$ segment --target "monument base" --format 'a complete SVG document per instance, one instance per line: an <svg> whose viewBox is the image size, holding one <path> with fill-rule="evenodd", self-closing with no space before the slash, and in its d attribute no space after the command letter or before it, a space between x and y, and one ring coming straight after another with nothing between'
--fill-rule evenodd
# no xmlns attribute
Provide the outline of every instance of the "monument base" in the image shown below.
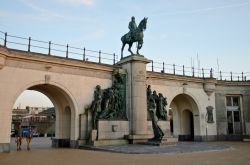
<svg viewBox="0 0 250 165"><path fill-rule="evenodd" d="M133 55L124 56L126 57L121 57L121 60L135 56L140 57L145 57L143 55L137 54L131 54Z"/></svg>
<svg viewBox="0 0 250 165"><path fill-rule="evenodd" d="M60 139L52 138L52 147L55 148L69 148L70 146L70 139Z"/></svg>
<svg viewBox="0 0 250 165"><path fill-rule="evenodd" d="M146 142L141 143L141 144L148 145L156 146L169 145L169 146L176 145L178 141L178 138L177 138L170 136L164 136L161 141L151 140L150 139Z"/></svg>
<svg viewBox="0 0 250 165"><path fill-rule="evenodd" d="M116 145L124 145L129 143L128 140L123 139L119 139L115 140L111 139L113 140L100 140L94 141L89 145L94 146L101 146Z"/></svg>
<svg viewBox="0 0 250 165"><path fill-rule="evenodd" d="M162 140L161 145L176 145L178 141L178 138L176 138L172 136L164 136Z"/></svg>
<svg viewBox="0 0 250 165"><path fill-rule="evenodd" d="M146 135L126 135L123 137L129 141L129 144L133 144L144 143L148 141L148 135L144 134Z"/></svg>
<svg viewBox="0 0 250 165"><path fill-rule="evenodd" d="M0 143L0 154L1 152L5 153L9 153L10 151L10 143Z"/></svg>

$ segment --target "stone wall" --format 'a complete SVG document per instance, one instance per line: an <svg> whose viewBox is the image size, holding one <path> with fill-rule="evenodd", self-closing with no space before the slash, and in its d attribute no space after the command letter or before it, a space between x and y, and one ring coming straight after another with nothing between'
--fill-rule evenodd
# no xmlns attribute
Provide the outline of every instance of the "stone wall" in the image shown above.
<svg viewBox="0 0 250 165"><path fill-rule="evenodd" d="M218 135L226 135L227 133L227 118L225 102L225 94L221 93L217 93L219 92L217 90L215 96L216 100L215 98L216 109L216 113L217 129Z"/></svg>
<svg viewBox="0 0 250 165"><path fill-rule="evenodd" d="M97 84L101 85L103 88L107 88L111 86L112 79L112 75L114 67L112 66L74 60L69 60L64 58L48 56L34 53L30 53L2 48L0 48L1 58L3 55L5 61L1 62L0 77L0 107L1 105L0 114L0 151L3 147L5 151L10 141L11 113L15 102L18 96L24 91L28 89L38 91L43 93L50 98L55 107L56 113L56 136L55 142L65 140L75 145L80 136L79 114L84 114L84 110L85 106L90 104L93 98L93 92ZM53 145L57 146L59 145L55 144Z"/></svg>
<svg viewBox="0 0 250 165"><path fill-rule="evenodd" d="M98 123L98 140L111 140L120 139L124 139L124 136L129 134L129 121L115 121L99 120Z"/></svg>
<svg viewBox="0 0 250 165"><path fill-rule="evenodd" d="M217 121L218 139L225 140L230 140L241 139L245 137L243 136L249 136L250 134L249 129L250 131L249 124L249 118L250 118L248 114L250 114L250 95L249 97L250 91L250 86L249 82L229 82L219 81L216 86L216 92L215 96L216 104L216 111ZM242 132L241 134L233 135L234 134L229 135L228 132L227 114L226 105L226 96L239 96L240 98L240 110L241 126Z"/></svg>
<svg viewBox="0 0 250 165"><path fill-rule="evenodd" d="M4 152L9 150L11 124L11 111L18 96L25 90L34 90L42 92L49 97L55 106L56 114L56 138L53 144L59 147L61 142L65 142L70 146L77 146L77 140L81 139L87 141L91 133L91 115L85 112L86 106L90 105L93 99L93 95L96 85L100 85L103 90L112 86L112 76L114 69L122 69L127 74L126 87L126 108L128 116L128 121L99 121L98 136L99 140L111 140L118 139L123 140L125 135L130 135L129 140L147 140L147 138L152 136L152 129L151 124L147 119L147 114L146 91L147 85L151 85L151 89L163 94L167 98L168 104L167 109L172 108L173 115L174 136L188 136L192 133L190 125L186 125L190 120L186 112L189 111L192 115L194 127L194 140L200 141L207 140L213 140L219 137L227 136L227 120L225 100L225 96L230 95L236 95L241 97L241 110L242 132L241 137L250 135L250 82L232 82L218 81L214 79L206 79L152 72L146 72L146 64L151 61L141 56L133 56L127 57L122 60L115 66L99 64L85 61L72 60L58 57L53 57L36 53L0 48L0 110L0 152ZM213 122L207 123L207 107L213 107ZM159 124L167 135L169 132L169 121L160 121Z"/></svg>
<svg viewBox="0 0 250 165"><path fill-rule="evenodd" d="M185 130L184 122L190 120L185 119L184 110L189 110L193 114L194 126L194 137L197 139L206 139L202 137L206 137L211 136L210 140L215 138L217 134L216 121L215 103L214 86L216 81L213 79L204 79L200 78L186 77L161 73L148 72L147 78L147 84L151 86L152 90L155 90L160 93L167 97L168 105L167 109L171 108L173 110L174 136L185 135L191 134L187 126ZM213 116L214 122L210 123L207 123L207 112L206 108L211 105L214 109L213 112ZM203 85L208 83L209 81L209 85Z"/></svg>

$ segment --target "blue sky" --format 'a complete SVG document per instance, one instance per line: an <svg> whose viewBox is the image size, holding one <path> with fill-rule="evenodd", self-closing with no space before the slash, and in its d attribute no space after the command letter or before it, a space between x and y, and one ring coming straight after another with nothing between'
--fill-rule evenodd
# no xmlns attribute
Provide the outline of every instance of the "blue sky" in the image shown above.
<svg viewBox="0 0 250 165"><path fill-rule="evenodd" d="M68 44L78 47L84 47L94 50L101 50L105 52L120 54L121 44L120 38L124 34L128 32L128 26L131 16L135 16L137 24L144 17L148 17L147 29L144 33L144 44L140 52L147 58L155 61L188 66L192 64L197 68L197 52L200 63L200 67L218 69L217 58L219 65L219 69L226 72L250 72L250 0L177 0L173 1L167 0L126 0L122 1L112 0L28 0L10 0L8 1L0 0L0 30L5 31L11 34L47 41L52 41L56 43Z"/></svg>

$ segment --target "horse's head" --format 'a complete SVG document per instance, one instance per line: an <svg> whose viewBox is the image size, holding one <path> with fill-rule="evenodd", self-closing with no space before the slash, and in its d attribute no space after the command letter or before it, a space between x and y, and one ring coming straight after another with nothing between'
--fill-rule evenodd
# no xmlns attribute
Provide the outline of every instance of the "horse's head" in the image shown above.
<svg viewBox="0 0 250 165"><path fill-rule="evenodd" d="M147 19L145 16L139 24L138 29L143 30L147 29L146 28L147 22L148 17Z"/></svg>

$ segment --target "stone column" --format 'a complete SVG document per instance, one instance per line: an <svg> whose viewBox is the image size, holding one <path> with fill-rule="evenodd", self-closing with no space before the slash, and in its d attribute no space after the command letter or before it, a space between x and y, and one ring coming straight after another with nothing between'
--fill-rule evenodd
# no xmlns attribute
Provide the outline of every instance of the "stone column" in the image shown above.
<svg viewBox="0 0 250 165"><path fill-rule="evenodd" d="M127 75L126 90L126 107L130 124L130 133L126 138L130 140L131 143L141 142L142 141L146 141L147 139L147 107L146 86L146 64L151 62L147 59L142 56L138 55L133 55L122 59L122 60L117 64L122 66L122 68L126 70Z"/></svg>
<svg viewBox="0 0 250 165"><path fill-rule="evenodd" d="M11 118L12 110L10 107L10 101L8 95L11 92L7 91L11 89L7 88L6 87L3 82L4 81L6 80L6 76L2 75L1 72L5 65L6 59L6 49L3 49L3 52L1 49L0 56L0 76L2 81L0 83L0 105L1 105L0 114L0 153L3 152L10 152L10 142L11 124Z"/></svg>
<svg viewBox="0 0 250 165"><path fill-rule="evenodd" d="M0 87L0 103L1 107L0 112L1 116L0 114L0 153L3 152L10 152L10 142L11 124L11 119L12 109L10 105L11 100L7 93L8 93L8 89L7 91L6 86L3 85L1 86Z"/></svg>

